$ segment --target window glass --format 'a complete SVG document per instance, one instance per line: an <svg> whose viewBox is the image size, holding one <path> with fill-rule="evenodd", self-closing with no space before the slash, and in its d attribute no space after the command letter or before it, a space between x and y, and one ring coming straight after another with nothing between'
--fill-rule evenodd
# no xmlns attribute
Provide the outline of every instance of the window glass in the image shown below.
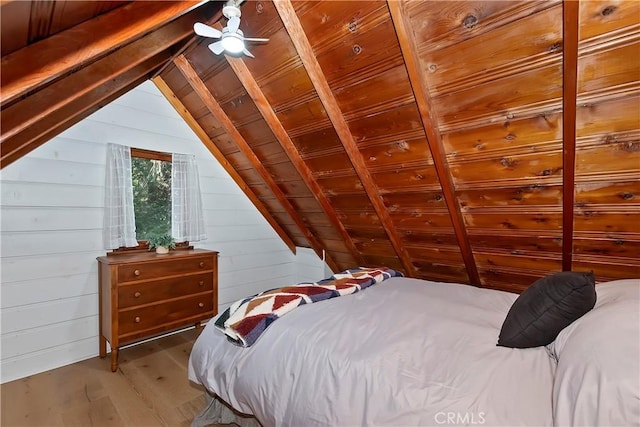
<svg viewBox="0 0 640 427"><path fill-rule="evenodd" d="M147 240L150 235L171 234L171 162L153 159L132 156L132 175L136 232L136 240Z"/></svg>

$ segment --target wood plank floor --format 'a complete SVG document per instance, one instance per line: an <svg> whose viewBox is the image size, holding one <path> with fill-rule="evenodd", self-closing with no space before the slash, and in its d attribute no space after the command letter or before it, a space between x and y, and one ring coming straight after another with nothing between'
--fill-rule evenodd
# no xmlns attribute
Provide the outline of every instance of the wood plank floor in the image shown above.
<svg viewBox="0 0 640 427"><path fill-rule="evenodd" d="M1 385L1 423L2 427L25 426L172 426L189 426L193 418L205 405L204 392L202 388L190 382L187 377L188 358L194 342L201 330L192 329L121 350L119 357L119 370L111 373L109 355L103 359L97 357Z"/></svg>

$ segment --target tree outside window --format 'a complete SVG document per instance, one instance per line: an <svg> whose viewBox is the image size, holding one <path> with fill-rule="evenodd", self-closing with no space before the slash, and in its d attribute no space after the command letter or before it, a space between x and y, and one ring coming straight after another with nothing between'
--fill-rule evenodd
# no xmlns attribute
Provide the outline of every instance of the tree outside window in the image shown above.
<svg viewBox="0 0 640 427"><path fill-rule="evenodd" d="M152 156L139 157L132 151L131 163L136 231L137 240L147 240L151 235L171 234L171 172L172 166L169 155L169 161L156 158L148 158Z"/></svg>

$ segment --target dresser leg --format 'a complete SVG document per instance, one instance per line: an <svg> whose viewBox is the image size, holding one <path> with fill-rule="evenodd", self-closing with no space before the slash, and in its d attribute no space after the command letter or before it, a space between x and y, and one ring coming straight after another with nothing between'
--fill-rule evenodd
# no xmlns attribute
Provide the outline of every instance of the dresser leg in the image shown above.
<svg viewBox="0 0 640 427"><path fill-rule="evenodd" d="M116 372L117 371L118 363L117 358L118 360L118 349L113 349L112 347L111 354L111 370L112 372Z"/></svg>
<svg viewBox="0 0 640 427"><path fill-rule="evenodd" d="M106 355L106 339L104 336L100 335L99 340L99 354L101 358L104 358Z"/></svg>

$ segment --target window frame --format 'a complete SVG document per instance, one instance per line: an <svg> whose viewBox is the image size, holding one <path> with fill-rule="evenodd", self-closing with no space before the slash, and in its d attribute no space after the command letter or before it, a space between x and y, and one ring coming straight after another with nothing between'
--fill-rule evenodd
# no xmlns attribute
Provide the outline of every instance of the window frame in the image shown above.
<svg viewBox="0 0 640 427"><path fill-rule="evenodd" d="M166 161L172 164L172 154L170 153L131 147L130 152L131 158L141 158L153 160ZM138 240L138 245L134 247L121 247L113 250L112 252L135 252L148 251L149 244L147 240ZM193 249L193 245L192 247L187 240L184 242L176 242L176 250L185 249Z"/></svg>

